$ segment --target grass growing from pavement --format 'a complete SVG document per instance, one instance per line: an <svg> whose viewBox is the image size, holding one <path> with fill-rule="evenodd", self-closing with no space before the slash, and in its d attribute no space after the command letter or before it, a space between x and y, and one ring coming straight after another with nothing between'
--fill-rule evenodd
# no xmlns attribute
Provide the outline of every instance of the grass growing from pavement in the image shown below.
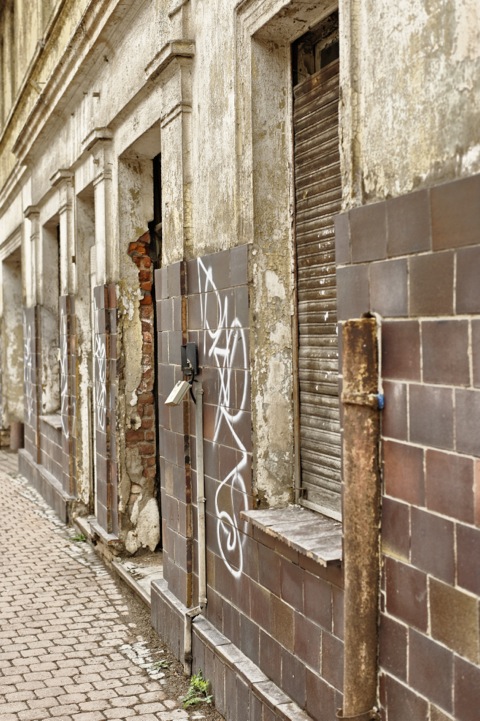
<svg viewBox="0 0 480 721"><path fill-rule="evenodd" d="M83 533L78 533L72 536L71 535L71 540L75 542L86 542L87 539Z"/></svg>
<svg viewBox="0 0 480 721"><path fill-rule="evenodd" d="M209 694L210 682L204 679L201 669L197 674L193 674L191 678L188 692L182 699L183 707L186 708L198 704L203 703L212 704L212 695Z"/></svg>

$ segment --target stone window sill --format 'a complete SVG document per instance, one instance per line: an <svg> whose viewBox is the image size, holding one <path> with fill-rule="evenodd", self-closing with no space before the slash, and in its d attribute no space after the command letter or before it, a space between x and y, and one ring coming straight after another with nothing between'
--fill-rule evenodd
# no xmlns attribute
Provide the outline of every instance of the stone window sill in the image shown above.
<svg viewBox="0 0 480 721"><path fill-rule="evenodd" d="M299 506L288 506L290 507L279 509L252 510L242 512L241 517L248 522L268 535L280 541L290 548L324 566L339 565L342 559L342 523Z"/></svg>
<svg viewBox="0 0 480 721"><path fill-rule="evenodd" d="M40 415L40 419L48 425L57 430L61 430L62 426L61 414L49 414L47 415Z"/></svg>

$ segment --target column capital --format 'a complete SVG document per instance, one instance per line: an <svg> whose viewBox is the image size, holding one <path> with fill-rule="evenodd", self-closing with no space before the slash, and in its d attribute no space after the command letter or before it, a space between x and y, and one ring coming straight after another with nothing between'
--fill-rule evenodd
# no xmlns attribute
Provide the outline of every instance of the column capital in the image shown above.
<svg viewBox="0 0 480 721"><path fill-rule="evenodd" d="M163 46L153 59L145 68L146 79L153 81L158 79L171 64L173 61L177 61L181 59L191 60L194 56L195 52L195 42L192 40L173 40Z"/></svg>
<svg viewBox="0 0 480 721"><path fill-rule="evenodd" d="M40 210L38 206L34 205L29 205L24 211L24 217L32 222L39 219Z"/></svg>
<svg viewBox="0 0 480 721"><path fill-rule="evenodd" d="M101 128L94 128L85 138L82 142L82 149L95 155L95 147L96 145L98 150L98 144L102 145L111 141L113 136L113 133L111 129L107 127L103 127Z"/></svg>
<svg viewBox="0 0 480 721"><path fill-rule="evenodd" d="M56 187L64 183L72 182L74 176L73 172L68 169L58 169L50 178L50 183L52 187Z"/></svg>

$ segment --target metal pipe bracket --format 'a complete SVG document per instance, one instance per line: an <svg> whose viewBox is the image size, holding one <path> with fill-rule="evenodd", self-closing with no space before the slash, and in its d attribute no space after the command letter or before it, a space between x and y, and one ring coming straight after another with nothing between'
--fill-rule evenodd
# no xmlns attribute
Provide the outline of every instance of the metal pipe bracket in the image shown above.
<svg viewBox="0 0 480 721"><path fill-rule="evenodd" d="M384 406L384 395L379 393L375 394L359 393L343 393L341 397L342 403L346 405L356 405L368 407L378 410L383 410Z"/></svg>
<svg viewBox="0 0 480 721"><path fill-rule="evenodd" d="M345 716L342 709L337 709L336 718L341 719L353 721L381 721L381 718L377 708L375 707L367 711L358 714Z"/></svg>

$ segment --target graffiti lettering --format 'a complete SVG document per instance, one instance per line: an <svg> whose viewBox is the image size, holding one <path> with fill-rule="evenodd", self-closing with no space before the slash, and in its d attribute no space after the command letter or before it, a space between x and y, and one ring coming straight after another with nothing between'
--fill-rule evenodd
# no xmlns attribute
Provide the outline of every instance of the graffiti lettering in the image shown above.
<svg viewBox="0 0 480 721"><path fill-rule="evenodd" d="M69 436L68 417L68 352L67 321L66 315L63 309L61 309L60 328L60 377L61 415L62 429L65 436L67 439Z"/></svg>
<svg viewBox="0 0 480 721"><path fill-rule="evenodd" d="M243 571L243 541L246 525L240 519L240 511L248 509L248 498L243 474L247 465L247 453L245 445L237 431L237 427L246 406L248 383L242 382L242 397L235 402L232 396L234 376L237 372L237 387L239 387L238 376L243 372L247 377L247 350L245 332L229 305L228 296L222 297L215 284L212 271L199 258L198 263L199 283L202 295L201 300L201 311L202 325L205 331L205 354L213 360L218 371L219 387L219 394L214 427L214 441L218 442L226 430L237 453L238 461L222 479L215 495L215 505L217 517L217 534L219 549L227 568L234 577L239 578ZM211 303L215 303L217 307L218 325L211 328L208 318Z"/></svg>
<svg viewBox="0 0 480 721"><path fill-rule="evenodd" d="M95 337L95 396L96 414L97 428L102 431L106 431L106 398L107 394L106 381L106 351L105 340L102 335L98 334Z"/></svg>
<svg viewBox="0 0 480 721"><path fill-rule="evenodd" d="M25 331L24 338L24 387L25 397L26 419L28 423L31 423L33 414L33 395L34 391L33 374L33 349L32 328L30 323L25 319L24 322Z"/></svg>

